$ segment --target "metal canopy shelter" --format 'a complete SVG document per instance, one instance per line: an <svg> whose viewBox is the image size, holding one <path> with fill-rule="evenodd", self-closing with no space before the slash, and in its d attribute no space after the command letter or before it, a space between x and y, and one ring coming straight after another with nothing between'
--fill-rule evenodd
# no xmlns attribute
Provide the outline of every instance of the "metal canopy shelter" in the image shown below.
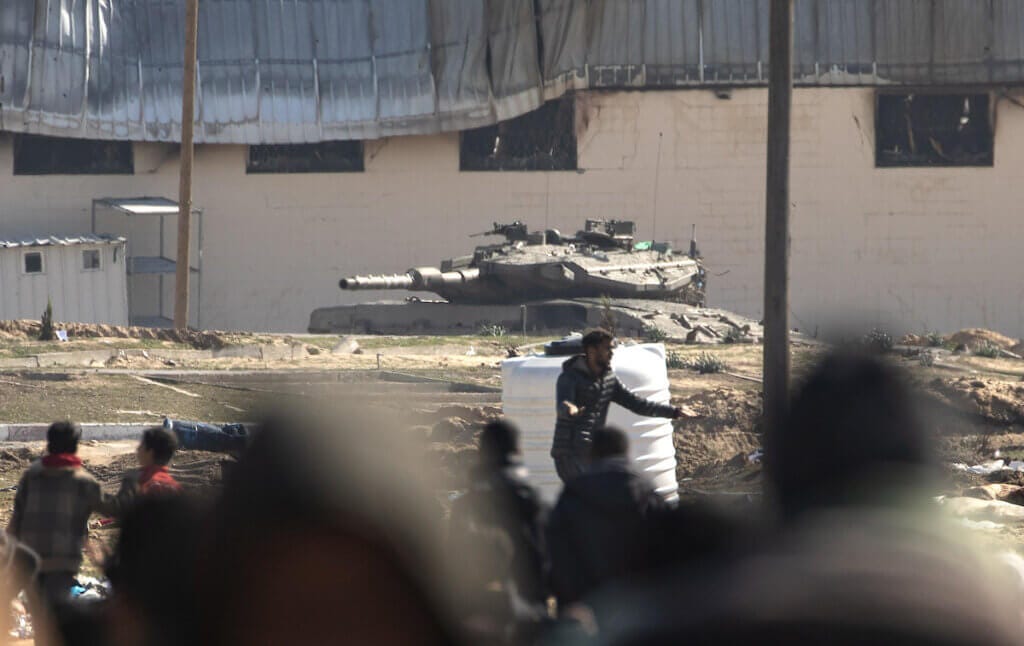
<svg viewBox="0 0 1024 646"><path fill-rule="evenodd" d="M165 278L176 273L176 262L173 256L174 249L167 244L165 230L169 217L171 230L176 230L175 222L179 212L179 207L176 201L160 197L139 197L92 199L91 212L91 229L94 234L101 233L98 229L98 217L120 216L113 220L105 219L105 223L122 219L120 226L114 225L117 230L101 232L124 235L129 239L126 248L126 265L128 277L128 303L130 324L145 327L173 327L173 321L164 313L164 296ZM158 305L157 312L137 312L133 306L132 292L140 276L153 276L157 277ZM201 287L203 236L202 209L193 208L192 213L197 223L195 241L196 245L195 264L190 266L190 271L196 275L196 290L195 309L196 327L201 328ZM151 230L155 225L157 230L153 236L146 235L142 240L130 233ZM132 252L141 248L153 251L141 254Z"/></svg>

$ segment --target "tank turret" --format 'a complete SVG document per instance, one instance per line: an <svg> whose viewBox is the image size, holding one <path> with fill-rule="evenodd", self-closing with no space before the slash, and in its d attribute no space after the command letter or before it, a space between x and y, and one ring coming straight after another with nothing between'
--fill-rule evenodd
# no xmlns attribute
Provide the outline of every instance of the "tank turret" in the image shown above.
<svg viewBox="0 0 1024 646"><path fill-rule="evenodd" d="M641 298L679 301L695 305L703 305L706 274L692 239L689 254L675 254L668 242L635 241L635 224L631 221L587 220L584 229L568 238L555 229L531 232L523 222L495 223L492 230L472 235L501 235L505 241L476 247L472 254L445 260L437 267L418 267L399 274L361 275L342 278L338 285L345 290L401 290L433 292L453 303L500 304L581 297Z"/></svg>

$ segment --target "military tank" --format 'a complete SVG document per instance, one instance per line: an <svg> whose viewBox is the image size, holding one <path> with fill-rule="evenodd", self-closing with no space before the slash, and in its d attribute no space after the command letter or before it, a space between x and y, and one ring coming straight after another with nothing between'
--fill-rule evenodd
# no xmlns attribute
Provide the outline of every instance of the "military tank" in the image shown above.
<svg viewBox="0 0 1024 646"><path fill-rule="evenodd" d="M584 229L571 236L565 236L555 229L531 232L523 222L495 223L493 229L473 236L502 236L504 241L477 246L471 254L442 261L439 267L417 267L400 274L351 276L340 279L339 287L344 290L401 290L433 292L452 304L491 305L592 297L665 300L701 306L704 302L706 275L693 234L688 252L676 253L668 242L635 241L635 222L615 220L587 220Z"/></svg>
<svg viewBox="0 0 1024 646"><path fill-rule="evenodd" d="M705 309L706 274L692 229L689 250L679 253L668 242L637 241L635 222L618 220L587 220L583 229L569 236L554 229L531 231L523 222L495 223L492 229L470 237L495 236L502 240L476 246L471 254L445 260L437 267L417 267L402 273L379 275L358 275L341 278L339 285L342 290L399 290L436 293L440 300L429 300L410 293L402 302L389 301L320 307L312 312L308 329L311 333L464 334L488 329L562 333L608 322L608 315L615 316L618 331L638 335L649 326L678 330L672 336L687 337L701 333L713 338L722 313Z"/></svg>

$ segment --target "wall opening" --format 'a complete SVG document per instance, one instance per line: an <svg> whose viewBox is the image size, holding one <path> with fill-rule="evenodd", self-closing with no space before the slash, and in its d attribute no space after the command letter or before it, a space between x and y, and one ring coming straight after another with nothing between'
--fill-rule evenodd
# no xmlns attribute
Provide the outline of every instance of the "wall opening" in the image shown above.
<svg viewBox="0 0 1024 646"><path fill-rule="evenodd" d="M90 250L82 250L82 267L84 271L96 271L101 269L100 251L95 249Z"/></svg>
<svg viewBox="0 0 1024 646"><path fill-rule="evenodd" d="M259 145L249 146L246 172L251 174L268 173L319 173L360 172L364 171L364 148L362 140L338 140L309 144Z"/></svg>
<svg viewBox="0 0 1024 646"><path fill-rule="evenodd" d="M26 252L23 256L24 273L29 274L39 274L44 272L42 252Z"/></svg>
<svg viewBox="0 0 1024 646"><path fill-rule="evenodd" d="M491 126L465 131L460 134L460 171L537 170L577 170L577 150L575 130L575 108L573 96L568 96L547 102L538 109L516 118Z"/></svg>
<svg viewBox="0 0 1024 646"><path fill-rule="evenodd" d="M936 166L992 166L994 141L989 108L990 103L988 94L950 94L880 93L877 98L876 119L876 167Z"/></svg>
<svg viewBox="0 0 1024 646"><path fill-rule="evenodd" d="M106 141L19 134L14 137L14 175L130 175L134 173L132 143L128 141Z"/></svg>

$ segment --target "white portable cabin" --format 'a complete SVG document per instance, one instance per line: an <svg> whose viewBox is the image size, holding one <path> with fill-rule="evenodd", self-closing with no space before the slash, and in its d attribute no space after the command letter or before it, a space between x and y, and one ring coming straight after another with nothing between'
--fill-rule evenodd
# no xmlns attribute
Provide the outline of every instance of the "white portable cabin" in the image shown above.
<svg viewBox="0 0 1024 646"><path fill-rule="evenodd" d="M0 240L0 320L40 318L49 300L52 304L54 322L77 322L128 325L128 313L126 269L126 238L107 235L90 234L73 237L52 237L22 240Z"/></svg>

